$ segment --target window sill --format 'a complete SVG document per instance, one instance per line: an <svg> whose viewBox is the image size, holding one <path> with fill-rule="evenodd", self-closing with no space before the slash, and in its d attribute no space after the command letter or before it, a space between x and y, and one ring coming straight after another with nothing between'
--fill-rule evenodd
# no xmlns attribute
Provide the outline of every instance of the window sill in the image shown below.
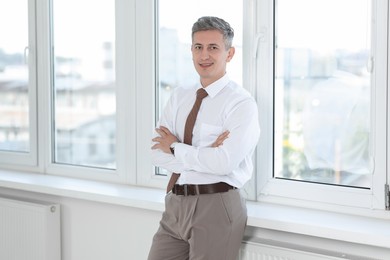
<svg viewBox="0 0 390 260"><path fill-rule="evenodd" d="M390 220L358 216L308 209L264 203L252 202L247 202L248 212L248 226L253 227L286 232L354 243L390 249ZM164 190L125 185L97 182L56 176L0 170L0 188L6 188L52 195L93 201L157 211L164 211Z"/></svg>

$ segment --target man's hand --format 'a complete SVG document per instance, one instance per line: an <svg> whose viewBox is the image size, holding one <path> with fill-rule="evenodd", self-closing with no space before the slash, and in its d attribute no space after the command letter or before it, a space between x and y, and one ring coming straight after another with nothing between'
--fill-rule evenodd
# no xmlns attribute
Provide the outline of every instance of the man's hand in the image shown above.
<svg viewBox="0 0 390 260"><path fill-rule="evenodd" d="M218 137L211 146L212 147L218 147L222 145L223 145L224 139L225 141L228 137L230 132L227 129L226 131L219 135Z"/></svg>
<svg viewBox="0 0 390 260"><path fill-rule="evenodd" d="M169 129L163 126L160 126L160 128L156 128L156 132L161 136L156 137L152 139L152 141L157 143L152 146L152 149L159 149L166 153L172 154L171 153L170 146L173 142L178 142L178 141L177 137L172 134L169 130Z"/></svg>

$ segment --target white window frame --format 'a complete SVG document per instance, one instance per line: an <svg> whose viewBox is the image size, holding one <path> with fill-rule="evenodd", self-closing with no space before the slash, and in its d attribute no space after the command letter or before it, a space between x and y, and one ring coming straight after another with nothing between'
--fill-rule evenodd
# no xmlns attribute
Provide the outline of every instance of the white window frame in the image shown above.
<svg viewBox="0 0 390 260"><path fill-rule="evenodd" d="M390 4L388 4L387 9L388 30L387 41L387 46L388 54L386 58L387 58L387 86L386 90L390 84L390 34ZM387 114L386 120L387 118L386 133L387 133L386 138L386 146L387 150L386 162L390 162L390 147L388 144L389 133L390 125L390 105L389 107L388 103L390 100L390 91L387 91L387 96L386 94L387 99L386 106L387 104L387 108L386 112ZM388 166L386 169L387 174L386 179L386 185L389 185L390 179L390 173L388 170ZM384 195L387 196L387 201L388 211L390 208L390 192L386 191L389 193Z"/></svg>
<svg viewBox="0 0 390 260"><path fill-rule="evenodd" d="M384 209L385 205L384 186L386 181L387 167L386 159L387 139L387 112L387 62L388 52L387 47L388 33L388 4L386 0L373 1L373 16L372 41L372 56L374 63L372 78L373 93L371 101L372 107L372 118L371 123L373 131L372 136L372 143L373 167L372 188L368 190L285 180L273 178L273 110L273 50L273 12L273 0L254 0L253 4L257 14L252 17L254 25L253 34L259 36L254 38L255 53L253 56L256 60L256 75L254 85L258 87L256 93L259 106L260 122L262 129L257 156L257 176L258 180L257 195L257 201L277 203L318 208L323 209L344 210L348 212L355 212L364 209Z"/></svg>
<svg viewBox="0 0 390 260"><path fill-rule="evenodd" d="M28 46L26 46L28 50L28 63L29 77L28 82L29 104L29 152L17 152L0 151L0 164L4 164L8 168L15 168L19 169L28 166L37 166L37 97L36 99L37 92L37 85L36 70L37 66L36 47L36 34L35 11L35 7L36 3L35 0L30 0L28 3Z"/></svg>
<svg viewBox="0 0 390 260"><path fill-rule="evenodd" d="M39 150L40 158L39 163L41 171L48 174L64 176L116 183L136 184L136 129L135 125L136 112L135 65L133 58L135 54L135 1L115 0L115 9L116 31L115 36L116 60L116 125L116 170L54 163L53 155L52 108L53 104L52 93L52 69L51 58L52 42L51 35L52 17L51 0L36 0L40 2L37 8L38 40L39 38L38 50L40 63L39 64L38 79L39 93L38 98L41 102L38 110L40 115L39 128L40 149Z"/></svg>
<svg viewBox="0 0 390 260"><path fill-rule="evenodd" d="M137 127L137 185L146 186L157 188L165 188L167 181L167 177L155 174L155 168L152 164L150 155L151 139L154 133L156 113L156 92L155 87L157 83L156 76L157 66L155 58L157 54L155 33L157 29L157 17L158 13L156 0L137 0L136 5L136 23L140 26L136 33L136 43L137 49L136 56L136 70L137 100L141 100L137 105L138 110L136 123Z"/></svg>
<svg viewBox="0 0 390 260"><path fill-rule="evenodd" d="M78 166L69 166L53 163L51 114L52 98L51 84L52 80L51 59L51 0L29 0L29 27L30 104L31 152L26 155L17 155L13 153L0 153L0 162L2 166L54 175L59 175L100 181L151 187L164 189L167 181L167 176L157 176L151 163L150 154L151 138L154 131L156 100L155 86L156 82L155 74L156 70L155 58L156 0L116 0L116 35L117 129L116 138L117 170L108 170ZM390 158L387 143L387 131L390 118L387 87L390 82L388 62L389 25L388 20L389 5L386 0L374 0L373 15L376 26L373 30L372 43L374 70L372 76L373 94L372 98L373 110L372 122L373 136L372 153L375 159L373 163L373 184L370 190L349 188L276 179L273 178L273 26L273 0L244 0L243 86L253 94L258 103L261 128L261 137L254 157L256 166L253 178L246 187L248 199L261 202L269 202L368 215L382 214L385 206L384 186L387 178L387 162Z"/></svg>

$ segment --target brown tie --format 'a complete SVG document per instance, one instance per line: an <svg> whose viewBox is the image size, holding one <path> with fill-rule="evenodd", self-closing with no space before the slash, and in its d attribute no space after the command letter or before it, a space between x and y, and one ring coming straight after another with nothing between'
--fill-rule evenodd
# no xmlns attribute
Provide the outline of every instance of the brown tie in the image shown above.
<svg viewBox="0 0 390 260"><path fill-rule="evenodd" d="M201 87L198 91L197 89L197 95L196 100L187 118L185 126L184 135L184 143L190 145L192 144L192 134L195 123L203 98L204 98L208 95L206 91L202 88ZM168 183L167 189L167 193L171 191L176 182L180 175L179 173L172 173L171 177Z"/></svg>

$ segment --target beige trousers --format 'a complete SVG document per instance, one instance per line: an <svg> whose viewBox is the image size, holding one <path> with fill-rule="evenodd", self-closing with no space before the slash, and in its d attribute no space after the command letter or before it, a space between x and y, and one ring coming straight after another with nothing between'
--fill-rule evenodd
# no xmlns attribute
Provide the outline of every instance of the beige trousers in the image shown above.
<svg viewBox="0 0 390 260"><path fill-rule="evenodd" d="M165 211L160 222L160 226L153 239L152 245L149 254L148 260L237 260L238 255L246 224L247 216L245 201L240 194L239 190L231 190L224 193L206 194L191 196L180 196L170 193L166 195L165 202Z"/></svg>

